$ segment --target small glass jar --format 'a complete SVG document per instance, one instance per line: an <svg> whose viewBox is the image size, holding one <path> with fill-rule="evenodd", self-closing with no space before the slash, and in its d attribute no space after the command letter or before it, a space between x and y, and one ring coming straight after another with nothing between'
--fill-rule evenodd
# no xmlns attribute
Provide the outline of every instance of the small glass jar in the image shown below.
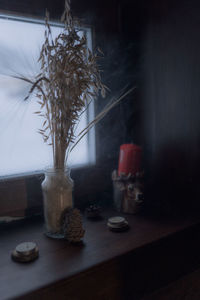
<svg viewBox="0 0 200 300"><path fill-rule="evenodd" d="M48 237L60 239L64 237L63 232L63 217L65 212L68 208L72 208L73 204L72 192L73 190L73 181L70 176L70 169L64 169L66 170L60 169L47 169L45 173L45 178L42 183L43 201L44 210L45 226L45 233Z"/></svg>

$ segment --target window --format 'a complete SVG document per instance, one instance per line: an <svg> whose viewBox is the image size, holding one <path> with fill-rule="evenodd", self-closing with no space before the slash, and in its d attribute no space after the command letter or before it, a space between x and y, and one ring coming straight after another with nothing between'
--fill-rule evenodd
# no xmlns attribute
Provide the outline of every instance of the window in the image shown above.
<svg viewBox="0 0 200 300"><path fill-rule="evenodd" d="M39 67L37 60L39 56L40 48L44 38L44 23L29 19L22 19L6 16L1 16L0 21L0 108L0 176L4 176L41 171L46 167L52 163L52 151L51 146L46 145L37 130L41 127L43 120L33 113L38 110L36 98L32 97L30 100L24 101L23 99L27 94L29 87L26 83L11 77L10 75L24 75L33 76L38 73ZM74 149L69 159L69 166L75 166L88 164L95 162L94 135L93 129L88 136L84 137L78 145ZM88 113L83 114L78 129L85 127L88 121L92 120L94 113L94 108L92 103ZM87 36L88 45L91 49L91 32L89 28L80 29L80 36L85 32ZM55 37L62 29L59 25L54 23L52 26L52 32Z"/></svg>

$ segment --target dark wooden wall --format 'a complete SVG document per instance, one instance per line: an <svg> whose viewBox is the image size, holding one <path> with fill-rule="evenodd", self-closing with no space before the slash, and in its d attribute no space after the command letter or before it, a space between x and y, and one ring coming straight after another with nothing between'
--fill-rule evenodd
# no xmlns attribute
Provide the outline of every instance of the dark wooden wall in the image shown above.
<svg viewBox="0 0 200 300"><path fill-rule="evenodd" d="M126 75L131 73L135 77L138 88L136 103L128 106L131 112L131 127L126 120L126 128L131 128L129 137L135 142L142 145L144 150L143 161L145 172L145 195L147 211L162 213L169 213L198 212L200 195L199 190L199 180L200 156L199 152L200 140L200 120L199 116L200 108L200 17L200 3L196 0L185 0L181 1L175 0L168 0L134 1L119 1L121 18L120 26L123 43L130 46L129 64L132 68L126 70Z"/></svg>
<svg viewBox="0 0 200 300"><path fill-rule="evenodd" d="M200 108L200 2L195 0L173 1L169 0L161 1L153 0L148 10L148 22L142 43L143 55L144 60L142 64L144 72L142 93L144 112L143 119L145 159L145 166L147 181L146 190L150 206L153 204L153 209L157 209L165 212L195 211L199 206L199 178L200 156L199 152L200 140L200 120L199 116Z"/></svg>

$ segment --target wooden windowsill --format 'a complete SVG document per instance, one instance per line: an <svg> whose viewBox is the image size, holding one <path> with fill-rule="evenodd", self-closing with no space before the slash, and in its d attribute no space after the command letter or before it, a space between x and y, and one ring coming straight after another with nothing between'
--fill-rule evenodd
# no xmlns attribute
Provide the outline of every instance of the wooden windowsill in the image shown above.
<svg viewBox="0 0 200 300"><path fill-rule="evenodd" d="M85 225L86 233L84 239L84 244L81 246L69 245L66 241L48 239L43 233L43 223L39 221L28 223L24 226L15 226L15 228L1 229L0 233L1 237L0 242L0 299L54 299L55 293L62 290L64 291L58 299L65 299L68 285L70 294L81 292L81 286L76 282L77 290L72 292L71 282L84 274L92 272L101 272L101 268L112 262L119 262L117 269L111 267L107 274L102 270L102 278L107 277L116 276L117 272L122 275L124 271L124 267L127 262L124 258L128 256L128 264L134 263L136 268L137 263L141 258L141 269L145 267L143 264L147 264L148 260L152 260L152 256L156 261L163 248L161 261L166 259L166 252L173 253L173 246L168 249L170 239L175 243L180 236L180 242L175 247L177 248L180 243L186 243L185 248L182 253L189 251L187 245L190 241L186 240L191 237L191 232L200 226L200 222L197 218L171 219L157 220L143 216L137 216L125 215L130 225L130 230L122 233L113 233L107 229L106 222L108 217L116 215L116 212L111 212L104 213L104 218L99 221L93 221L85 220ZM37 243L40 254L39 259L31 263L25 264L20 264L12 261L10 257L11 251L20 243L25 241L33 241ZM166 245L161 242L162 248L155 248L159 241L168 241ZM192 262L188 261L188 266L194 267ZM75 299L86 299L77 296ZM155 246L152 252L151 246ZM140 256L143 250L144 256ZM92 281L92 276L88 275L90 279Z"/></svg>

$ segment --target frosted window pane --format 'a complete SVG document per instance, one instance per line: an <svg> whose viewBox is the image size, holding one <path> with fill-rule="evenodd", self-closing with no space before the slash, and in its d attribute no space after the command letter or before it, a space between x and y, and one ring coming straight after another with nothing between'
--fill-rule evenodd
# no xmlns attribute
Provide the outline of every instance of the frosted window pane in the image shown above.
<svg viewBox="0 0 200 300"><path fill-rule="evenodd" d="M36 74L39 70L37 62L39 55L40 47L43 41L44 35L44 25L19 21L0 19L0 108L0 176L5 175L17 174L26 172L39 171L52 164L52 151L51 146L44 144L42 137L37 131L41 126L43 119L32 113L38 110L37 105L36 98L33 97L29 100L25 102L23 100L29 88L27 84L19 80L6 76L12 74L20 74L32 76ZM88 137L85 137L70 155L69 164L72 166L89 163L88 142ZM79 129L85 127L87 119L86 113L83 116L79 125ZM58 27L52 27L52 31L53 35L58 34L61 29Z"/></svg>

